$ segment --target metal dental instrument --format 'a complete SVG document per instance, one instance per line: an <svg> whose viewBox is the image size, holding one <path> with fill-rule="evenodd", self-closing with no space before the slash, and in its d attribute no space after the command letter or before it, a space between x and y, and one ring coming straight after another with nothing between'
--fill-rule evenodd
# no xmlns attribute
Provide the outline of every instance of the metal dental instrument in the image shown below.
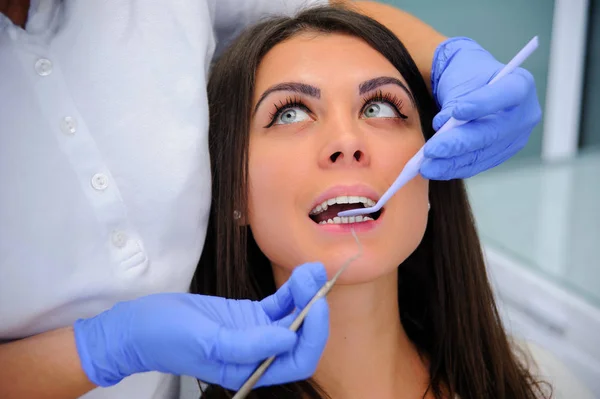
<svg viewBox="0 0 600 399"><path fill-rule="evenodd" d="M355 232L353 226L351 232L358 246L358 252L347 260L333 277L325 283L302 310L296 317L290 326L289 330L296 332L299 328L313 304L319 299L325 297L329 292L341 274L346 270L349 265L357 259L362 256L363 250L360 242ZM241 399L246 398L261 377L275 359L275 355L264 361L245 382L233 397L233 399Z"/></svg>
<svg viewBox="0 0 600 399"><path fill-rule="evenodd" d="M407 163L399 175L389 188L374 206L343 211L338 213L338 217L343 217L363 215L374 213L380 210L395 193L418 174L424 158L422 147ZM515 69L538 47L538 37L536 36L526 44L523 48L487 85L491 85ZM452 117L433 135L437 135L452 128L460 126L469 122L455 119Z"/></svg>

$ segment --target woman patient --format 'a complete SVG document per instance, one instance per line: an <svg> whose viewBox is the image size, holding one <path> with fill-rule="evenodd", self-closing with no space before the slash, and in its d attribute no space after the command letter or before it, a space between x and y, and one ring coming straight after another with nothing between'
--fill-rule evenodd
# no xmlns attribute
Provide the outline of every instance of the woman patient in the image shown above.
<svg viewBox="0 0 600 399"><path fill-rule="evenodd" d="M261 23L243 34L215 64L209 84L211 158L213 174L213 203L208 238L198 269L196 292L232 298L260 299L274 292L288 277L296 265L312 261L322 261L330 278L358 248L350 232L353 225L364 252L342 275L328 297L330 313L330 339L313 378L298 383L255 389L252 398L452 398L458 395L461 399L542 397L542 386L517 359L498 317L462 180L429 182L419 176L403 187L378 214L350 219L335 216L342 210L372 205L390 185L405 164L433 133L431 126L436 107L419 72L403 45L385 28L371 19L347 10L329 7L307 10L293 18L277 18ZM210 386L202 396L208 398L230 398L230 393L217 386Z"/></svg>

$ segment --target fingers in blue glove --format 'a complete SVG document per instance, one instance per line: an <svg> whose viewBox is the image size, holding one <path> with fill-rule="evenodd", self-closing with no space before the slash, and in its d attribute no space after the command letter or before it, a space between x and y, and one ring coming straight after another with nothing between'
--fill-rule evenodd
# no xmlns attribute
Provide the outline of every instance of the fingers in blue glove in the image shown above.
<svg viewBox="0 0 600 399"><path fill-rule="evenodd" d="M519 137L517 140L509 144L506 148L506 150L499 153L490 153L482 150L478 150L455 157L451 158L445 158L425 159L421 167L420 173L427 179L436 180L465 179L476 175L484 171L499 165L508 159L510 155L522 149L527 143L527 137Z"/></svg>
<svg viewBox="0 0 600 399"><path fill-rule="evenodd" d="M326 345L329 334L329 307L324 297L316 301L308 313L299 332L299 339L296 346L292 352L283 355L277 358L260 380L258 381L257 386L262 386L278 384L284 382L303 380L311 377L315 371Z"/></svg>
<svg viewBox="0 0 600 399"><path fill-rule="evenodd" d="M294 308L294 304L289 281L287 281L273 294L262 300L260 303L267 316L273 320L277 320L289 314Z"/></svg>
<svg viewBox="0 0 600 399"><path fill-rule="evenodd" d="M244 330L235 330L222 327L219 332L216 358L220 359L226 363L246 364L251 365L261 361L269 357L290 351L294 348L298 338L296 333L280 326L265 326Z"/></svg>
<svg viewBox="0 0 600 399"><path fill-rule="evenodd" d="M282 295L290 295L289 299L292 303L293 312L288 313L277 321L276 325L288 328L300 312L314 296L318 291L327 281L327 275L326 270L322 263L306 263L296 268L289 279L278 291L282 291ZM284 291L282 290L287 284L287 289Z"/></svg>
<svg viewBox="0 0 600 399"><path fill-rule="evenodd" d="M292 351L279 355L259 381L256 386L261 386L278 384L305 379L314 373L327 341L329 333L329 317L327 301L323 298L313 304L297 334L290 331L298 339ZM296 310L276 323L280 328L287 328L300 310L307 304L327 280L327 273L322 263L308 263L300 266L295 269L287 282L279 290L284 297L289 292ZM231 377L250 376L259 363L252 366L244 366L241 361L236 364L225 364L222 371L221 385L225 386L226 381L231 383ZM287 299L274 297L264 303L271 310L277 308L274 303L287 303ZM235 387L227 387L231 389L238 389L245 380L237 380ZM264 356L261 360L265 359L270 356Z"/></svg>
<svg viewBox="0 0 600 399"><path fill-rule="evenodd" d="M530 107L532 111L524 113L520 112L505 111L472 121L466 124L450 130L432 138L425 144L424 151L425 158L450 158L463 156L471 152L485 151L489 153L478 159L483 159L495 157L504 159L508 159L525 146L533 129L541 119L541 111L538 105ZM427 177L422 166L421 171L424 177L438 179L434 177ZM514 124L518 124L518 129L510 129ZM479 169L482 171L487 169Z"/></svg>
<svg viewBox="0 0 600 399"><path fill-rule="evenodd" d="M323 285L327 280L327 276L326 271L322 263L312 262L297 267L293 272L289 280L284 283L275 293L264 299L260 302L266 314L274 321L282 319L290 320L291 313L295 307L303 308ZM289 321L288 326L292 323Z"/></svg>
<svg viewBox="0 0 600 399"><path fill-rule="evenodd" d="M320 263L307 263L295 268L289 280L290 288L295 306L298 308L303 308L312 298L317 292L327 281L327 274L324 265Z"/></svg>
<svg viewBox="0 0 600 399"><path fill-rule="evenodd" d="M493 85L484 87L466 95L458 102L438 114L434 120L434 129L438 123L440 128L452 115L455 119L471 121L467 124L432 137L425 145L423 150L426 158L448 158L464 154L484 148L502 139L522 135L523 129L531 130L541 120L541 112L538 107L531 107L531 112L524 116L520 113L502 112L520 104L529 93L523 82L524 76L530 76L529 72L523 70L523 73L516 73L506 76ZM511 120L524 117L530 119L530 123L519 119L519 129L511 129L507 131L506 127L512 125Z"/></svg>
<svg viewBox="0 0 600 399"><path fill-rule="evenodd" d="M433 128L438 129L452 116L460 120L469 120L469 123L432 137L425 145L424 154L426 158L451 158L480 150L503 141L511 143L522 138L528 139L530 133L533 128L541 119L541 112L536 96L531 96L529 91L534 90L533 78L529 72L519 69L490 86L485 86L462 97L440 112L434 119ZM523 109L513 111L514 107L527 100L532 103ZM506 159L515 154L504 153ZM498 153L499 147L489 152Z"/></svg>
<svg viewBox="0 0 600 399"><path fill-rule="evenodd" d="M432 122L432 126L434 130L434 131L438 131L452 116L454 109L455 103L451 103L453 104L448 105L441 110L434 118Z"/></svg>
<svg viewBox="0 0 600 399"><path fill-rule="evenodd" d="M427 158L450 158L463 155L469 152L480 150L498 141L502 131L503 123L505 123L506 116L502 115L493 115L475 120L432 137L424 146L424 156Z"/></svg>
<svg viewBox="0 0 600 399"><path fill-rule="evenodd" d="M535 89L535 84L533 76L527 71L520 67L511 73L503 77L493 84L484 86L457 99L457 102L453 108L452 116L456 119L469 121L483 117L518 105L524 102L530 91Z"/></svg>
<svg viewBox="0 0 600 399"><path fill-rule="evenodd" d="M306 379L313 375L325 347L329 333L329 310L325 297L316 301L308 313L301 328L298 333L298 340L292 351L278 356L255 386L257 387L274 385ZM256 369L261 362L269 356L265 356L261 361L253 365L229 363L222 365L219 385L228 389L237 390Z"/></svg>
<svg viewBox="0 0 600 399"><path fill-rule="evenodd" d="M288 353L277 359L256 386L277 384L286 381L299 380L309 378L315 371L327 341L329 333L329 311L327 301L323 298L315 302L307 315L299 332L299 339L296 347L293 352ZM327 281L327 273L322 263L309 263L296 268L289 279L290 288L297 311L305 307L317 292Z"/></svg>

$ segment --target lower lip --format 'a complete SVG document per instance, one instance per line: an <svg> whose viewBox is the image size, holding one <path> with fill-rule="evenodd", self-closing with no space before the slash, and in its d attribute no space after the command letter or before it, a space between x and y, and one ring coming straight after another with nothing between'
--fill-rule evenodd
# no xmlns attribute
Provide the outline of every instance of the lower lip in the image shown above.
<svg viewBox="0 0 600 399"><path fill-rule="evenodd" d="M352 229L356 232L365 232L370 231L376 228L381 222L383 215L383 211L379 216L377 220L373 220L364 222L353 223L335 224L320 224L316 223L310 219L312 223L322 231L330 233L351 233Z"/></svg>

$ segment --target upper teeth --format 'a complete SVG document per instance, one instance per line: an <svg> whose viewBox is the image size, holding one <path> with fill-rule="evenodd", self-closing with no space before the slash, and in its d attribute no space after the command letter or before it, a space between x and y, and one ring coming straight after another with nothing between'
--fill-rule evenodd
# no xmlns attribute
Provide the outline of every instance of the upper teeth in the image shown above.
<svg viewBox="0 0 600 399"><path fill-rule="evenodd" d="M366 197L358 196L340 196L333 198L329 199L316 206L310 213L311 215L315 215L327 210L328 206L336 204L348 204L361 203L368 207L375 206L376 202Z"/></svg>

